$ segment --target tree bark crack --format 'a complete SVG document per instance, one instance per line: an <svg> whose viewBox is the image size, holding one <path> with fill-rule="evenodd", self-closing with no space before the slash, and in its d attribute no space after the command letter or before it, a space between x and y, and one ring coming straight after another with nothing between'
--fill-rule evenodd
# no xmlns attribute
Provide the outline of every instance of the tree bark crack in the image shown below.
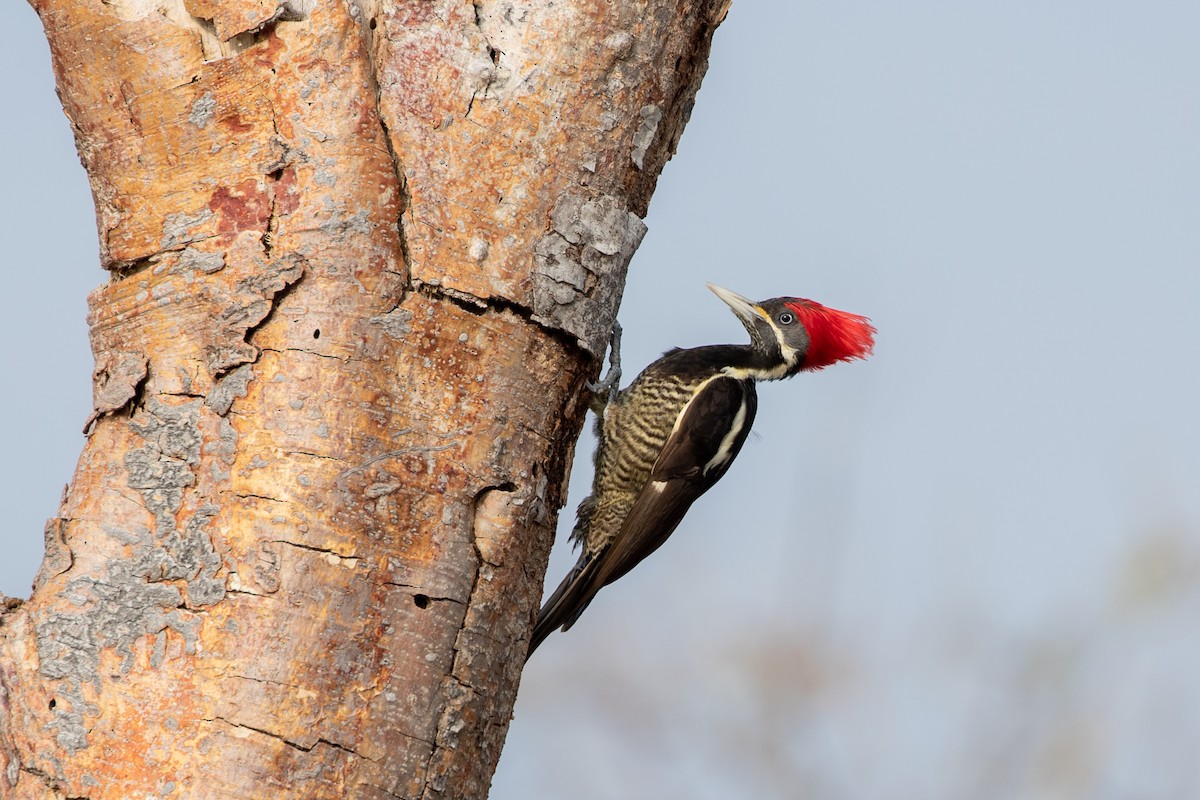
<svg viewBox="0 0 1200 800"><path fill-rule="evenodd" d="M64 800L87 800L87 798L82 798L68 797L57 789L58 781L52 776L40 769L35 767L22 764L18 770L29 775L44 784L49 790L53 792L55 797Z"/></svg>
<svg viewBox="0 0 1200 800"><path fill-rule="evenodd" d="M284 736L265 729L233 721L223 717L218 716L210 719L206 718L205 722L220 722L232 727L250 731L266 736L279 741L289 747L305 753L312 753L315 748L322 745L338 750L352 756L374 762L380 760L358 752L352 748L324 738L317 738L312 745L306 747L302 744L291 740Z"/></svg>
<svg viewBox="0 0 1200 800"><path fill-rule="evenodd" d="M482 87L472 91L464 117L469 119L477 97L487 98L489 90L496 81L498 74L497 69L502 52L493 46L484 28L484 21L482 11L482 2L478 0L473 0L474 23L485 42L485 46L488 58L492 64L492 68L484 74L484 83Z"/></svg>
<svg viewBox="0 0 1200 800"><path fill-rule="evenodd" d="M437 281L424 281L412 279L412 289L431 299L448 301L471 314L478 316L490 311L508 311L525 322L547 332L559 342L573 351L577 350L587 352L581 345L577 338L561 328L550 325L539 318L533 309L505 297L490 296L485 298L460 290L443 286Z"/></svg>
<svg viewBox="0 0 1200 800"><path fill-rule="evenodd" d="M334 456L301 450L289 450L284 452L287 455L297 455L330 461L342 462L344 459Z"/></svg>
<svg viewBox="0 0 1200 800"><path fill-rule="evenodd" d="M329 548L323 548L301 543L291 541L284 539L273 539L268 541L274 543L287 545L292 547L335 557L344 561L357 562L361 560L358 556L345 554Z"/></svg>
<svg viewBox="0 0 1200 800"><path fill-rule="evenodd" d="M243 499L257 499L275 503L290 505L291 501L278 498L266 495L244 492L234 492L233 496Z"/></svg>
<svg viewBox="0 0 1200 800"><path fill-rule="evenodd" d="M281 348L259 347L262 352L270 352L279 354L291 352L298 353L302 353L322 358L347 363L352 359L348 356L342 356L325 353L306 348L290 347Z"/></svg>
<svg viewBox="0 0 1200 800"><path fill-rule="evenodd" d="M231 364L214 372L214 379L218 380L243 363L256 363L262 349L254 346L252 340L256 333L271 321L284 300L298 287L304 276L304 267L299 258L288 257L282 260L289 266L282 266L278 274L283 286L272 292L266 288L269 293L265 299L268 305L266 312L262 318L245 329L243 339L247 345L253 346L258 353L251 361Z"/></svg>

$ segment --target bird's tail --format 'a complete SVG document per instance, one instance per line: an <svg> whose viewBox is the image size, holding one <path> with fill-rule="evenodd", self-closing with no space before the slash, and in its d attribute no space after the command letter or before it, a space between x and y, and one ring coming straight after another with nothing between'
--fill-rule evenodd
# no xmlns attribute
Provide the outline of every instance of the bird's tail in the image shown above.
<svg viewBox="0 0 1200 800"><path fill-rule="evenodd" d="M594 557L586 553L581 554L577 563L543 605L532 633L526 658L556 629L568 630L584 611L595 595L596 589L591 589Z"/></svg>

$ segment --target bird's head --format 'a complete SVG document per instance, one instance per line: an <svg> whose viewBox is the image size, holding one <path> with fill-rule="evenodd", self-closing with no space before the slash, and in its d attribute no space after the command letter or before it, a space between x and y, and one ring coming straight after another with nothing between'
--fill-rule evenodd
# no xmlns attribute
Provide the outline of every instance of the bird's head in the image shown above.
<svg viewBox="0 0 1200 800"><path fill-rule="evenodd" d="M818 370L837 362L865 358L872 352L875 330L866 317L827 307L807 299L787 297L774 298L756 303L734 292L709 283L707 287L730 307L750 334L753 348L762 353L773 366L760 377L783 379L803 370Z"/></svg>

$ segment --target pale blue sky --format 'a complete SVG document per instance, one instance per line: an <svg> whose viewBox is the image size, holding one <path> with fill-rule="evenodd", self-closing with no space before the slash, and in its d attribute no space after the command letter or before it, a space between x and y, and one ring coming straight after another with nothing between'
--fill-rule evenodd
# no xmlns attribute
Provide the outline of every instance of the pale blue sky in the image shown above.
<svg viewBox="0 0 1200 800"><path fill-rule="evenodd" d="M755 298L794 293L873 317L880 336L874 359L762 387L756 438L660 553L602 594L573 631L546 641L527 671L492 798L991 798L1174 798L1200 795L1200 636L1200 448L1197 307L1200 291L1200 4L1179 2L821 3L735 0L678 154L662 177L621 308L629 373L671 346L742 340L739 324L703 286L708 279ZM5 101L3 227L9 279L0 319L10 361L0 408L10 449L1 484L7 508L0 591L24 596L40 555L41 529L74 465L90 401L84 298L100 273L89 192L54 92L41 30L29 8L7 3L0 11ZM591 477L581 448L564 528ZM549 580L556 583L572 558L563 548L554 555Z"/></svg>

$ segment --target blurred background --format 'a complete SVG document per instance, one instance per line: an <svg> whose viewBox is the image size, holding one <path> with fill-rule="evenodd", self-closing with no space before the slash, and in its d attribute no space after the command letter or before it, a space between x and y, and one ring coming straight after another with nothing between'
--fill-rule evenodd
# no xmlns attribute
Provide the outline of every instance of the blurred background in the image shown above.
<svg viewBox="0 0 1200 800"><path fill-rule="evenodd" d="M570 633L549 638L528 667L491 798L799 798L863 800L1200 798L1200 331L1200 5L1193 2L826 3L735 0L679 151L662 176L622 305L627 379L667 347L745 340L739 323L703 286L708 279L757 299L792 293L872 317L880 332L875 358L761 388L757 431L724 481L701 501L665 548L602 595ZM39 22L27 6L0 7L5 192L0 195L7 287L0 311L8 374L0 400L9 456L0 465L5 510L0 591L24 597L41 556L41 530L72 471L91 400L84 295L101 280L90 195L57 99ZM581 444L548 580L554 586L573 562L564 537L590 481L590 431Z"/></svg>

